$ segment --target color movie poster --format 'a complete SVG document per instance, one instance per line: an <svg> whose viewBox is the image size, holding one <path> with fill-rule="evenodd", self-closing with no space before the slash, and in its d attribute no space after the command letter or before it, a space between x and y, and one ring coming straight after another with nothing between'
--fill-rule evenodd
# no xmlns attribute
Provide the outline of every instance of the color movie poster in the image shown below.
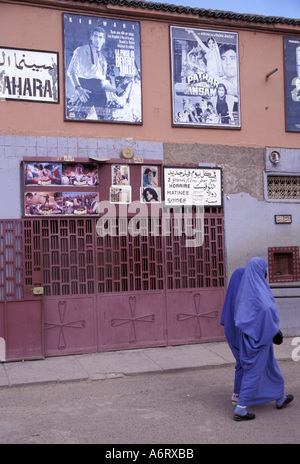
<svg viewBox="0 0 300 464"><path fill-rule="evenodd" d="M213 127L237 129L241 127L240 108L238 34L233 32L227 32L177 27L170 28L171 38L172 85L173 126Z"/></svg>
<svg viewBox="0 0 300 464"><path fill-rule="evenodd" d="M37 161L35 162L24 162L24 180L25 186L41 186L58 185L78 187L88 187L97 186L99 183L97 165L90 163L68 163L42 162Z"/></svg>
<svg viewBox="0 0 300 464"><path fill-rule="evenodd" d="M285 92L286 114L286 130L289 131L300 132L300 39L296 38L284 38L285 58Z"/></svg>
<svg viewBox="0 0 300 464"><path fill-rule="evenodd" d="M44 191L35 192L25 192L25 199L24 210L25 216L42 216L65 215L77 216L96 215L98 214L99 199L99 194L95 192L62 192L58 191L56 192Z"/></svg>
<svg viewBox="0 0 300 464"><path fill-rule="evenodd" d="M77 187L87 187L96 186L99 184L98 173L98 168L93 164L84 163L84 164L79 163L75 164L66 164L62 163L62 185L65 185Z"/></svg>
<svg viewBox="0 0 300 464"><path fill-rule="evenodd" d="M39 51L0 47L0 99L30 101L54 103L59 103L58 76L58 53L53 52Z"/></svg>
<svg viewBox="0 0 300 464"><path fill-rule="evenodd" d="M42 163L37 161L38 162L24 162L24 183L27 187L27 185L43 186L56 185L61 185L61 163L45 162Z"/></svg>
<svg viewBox="0 0 300 464"><path fill-rule="evenodd" d="M66 120L111 122L142 124L141 86L140 30L139 22L76 15L70 14L64 14L65 93L65 116Z"/></svg>

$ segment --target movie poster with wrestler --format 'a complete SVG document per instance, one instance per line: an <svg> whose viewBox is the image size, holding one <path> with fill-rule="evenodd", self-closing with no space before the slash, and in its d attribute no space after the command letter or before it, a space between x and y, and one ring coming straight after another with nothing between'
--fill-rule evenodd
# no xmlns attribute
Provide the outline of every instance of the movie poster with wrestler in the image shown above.
<svg viewBox="0 0 300 464"><path fill-rule="evenodd" d="M98 168L94 163L74 163L44 162L37 161L35 162L24 162L24 182L25 186L36 185L41 186L58 185L78 187L93 187L99 185Z"/></svg>
<svg viewBox="0 0 300 464"><path fill-rule="evenodd" d="M64 54L65 88L65 119L75 121L91 121L142 124L141 60L140 51L140 22L69 14L64 14Z"/></svg>
<svg viewBox="0 0 300 464"><path fill-rule="evenodd" d="M88 187L95 186L99 185L98 169L97 165L90 163L76 163L62 163L62 185L66 186L83 187Z"/></svg>
<svg viewBox="0 0 300 464"><path fill-rule="evenodd" d="M62 172L61 168L61 164L56 162L41 162L38 160L35 162L24 162L24 184L26 185L46 186L53 185L61 185L61 176Z"/></svg>
<svg viewBox="0 0 300 464"><path fill-rule="evenodd" d="M238 129L241 127L240 106L238 34L233 32L187 28L171 26L170 30L171 40L172 89L173 126L219 127L218 128Z"/></svg>

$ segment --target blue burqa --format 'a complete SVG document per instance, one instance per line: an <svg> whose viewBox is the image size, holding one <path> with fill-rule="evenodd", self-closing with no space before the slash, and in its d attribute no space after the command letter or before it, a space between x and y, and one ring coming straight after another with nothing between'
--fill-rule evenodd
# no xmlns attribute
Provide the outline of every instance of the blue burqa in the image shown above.
<svg viewBox="0 0 300 464"><path fill-rule="evenodd" d="M239 394L243 375L243 370L240 362L239 345L239 330L236 328L234 320L235 307L235 303L238 291L245 269L246 268L237 268L233 273L230 280L227 290L223 307L221 319L221 323L224 327L224 332L229 346L236 361L235 372L234 393Z"/></svg>
<svg viewBox="0 0 300 464"><path fill-rule="evenodd" d="M236 300L235 315L235 325L240 330L239 345L240 361L244 371L239 399L239 405L246 406L273 401L284 397L284 380L274 356L273 345L273 339L279 330L279 320L278 311L275 305L274 298L265 278L267 268L267 264L262 258L253 258L249 262L246 268L241 282Z"/></svg>

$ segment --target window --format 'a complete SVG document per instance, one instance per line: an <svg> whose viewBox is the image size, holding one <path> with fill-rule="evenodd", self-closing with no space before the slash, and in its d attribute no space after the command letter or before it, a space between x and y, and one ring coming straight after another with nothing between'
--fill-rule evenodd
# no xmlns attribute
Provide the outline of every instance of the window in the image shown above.
<svg viewBox="0 0 300 464"><path fill-rule="evenodd" d="M268 259L269 283L290 282L300 281L300 272L299 251L299 247L272 247L268 249Z"/></svg>
<svg viewBox="0 0 300 464"><path fill-rule="evenodd" d="M285 176L267 175L267 192L269 200L300 200L300 176Z"/></svg>

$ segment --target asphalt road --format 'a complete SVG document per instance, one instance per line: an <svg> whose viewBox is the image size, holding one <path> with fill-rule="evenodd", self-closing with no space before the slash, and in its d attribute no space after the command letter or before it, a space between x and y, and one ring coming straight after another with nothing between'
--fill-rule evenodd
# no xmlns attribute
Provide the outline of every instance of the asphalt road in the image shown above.
<svg viewBox="0 0 300 464"><path fill-rule="evenodd" d="M100 449L102 454L110 450L118 451L118 447L113 445L127 444L126 449L131 449L140 450L138 445L147 444L151 445L163 444L172 449L178 449L182 445L213 444L295 444L300 442L300 362L289 361L279 363L286 382L286 393L292 393L295 397L294 402L282 411L276 409L274 402L249 408L257 416L254 421L239 423L233 421L233 407L230 402L231 397L234 371L232 367L183 371L172 373L140 375L106 380L5 388L0 389L0 444L104 444ZM129 460L138 461L137 455L126 455Z"/></svg>

